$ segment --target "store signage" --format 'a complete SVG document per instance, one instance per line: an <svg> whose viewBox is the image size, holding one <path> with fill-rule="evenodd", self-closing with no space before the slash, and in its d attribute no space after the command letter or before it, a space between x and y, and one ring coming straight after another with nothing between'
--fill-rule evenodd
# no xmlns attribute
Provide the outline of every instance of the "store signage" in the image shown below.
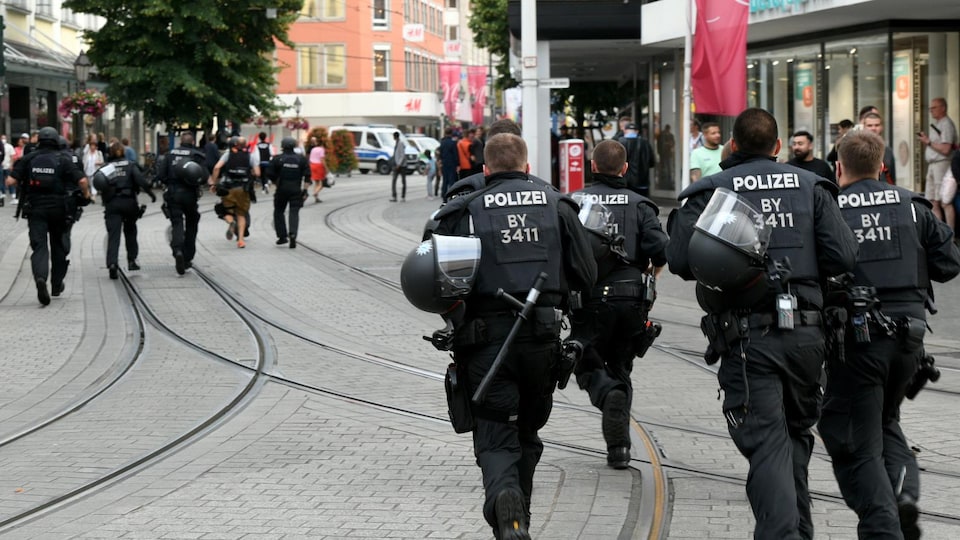
<svg viewBox="0 0 960 540"><path fill-rule="evenodd" d="M404 106L404 112L420 112L421 110L422 102L421 98L411 98L407 100Z"/></svg>
<svg viewBox="0 0 960 540"><path fill-rule="evenodd" d="M403 40L411 42L424 42L424 24L414 24L403 24Z"/></svg>
<svg viewBox="0 0 960 540"><path fill-rule="evenodd" d="M450 57L461 57L461 41L446 41L444 44L444 52L445 56Z"/></svg>
<svg viewBox="0 0 960 540"><path fill-rule="evenodd" d="M750 0L750 13L752 14L765 12L775 10L799 11L800 7L808 2L810 0Z"/></svg>

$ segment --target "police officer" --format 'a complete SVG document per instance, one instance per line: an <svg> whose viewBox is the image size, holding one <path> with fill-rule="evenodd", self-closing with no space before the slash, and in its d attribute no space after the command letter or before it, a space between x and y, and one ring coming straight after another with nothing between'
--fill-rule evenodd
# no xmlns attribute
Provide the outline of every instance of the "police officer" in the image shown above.
<svg viewBox="0 0 960 540"><path fill-rule="evenodd" d="M751 464L746 488L756 521L755 538L813 538L807 470L814 441L810 429L818 419L821 398L819 384L825 347L820 314L824 300L819 280L852 270L857 252L857 242L841 216L835 200L836 185L809 172L773 161L781 147L775 118L763 109L751 108L738 115L733 128L732 154L723 172L703 178L680 193L679 199L685 202L668 221L669 243L666 251L670 270L687 280L698 279L697 297L707 314L701 325L710 342L708 361L722 360L718 376L724 394L723 411L731 438ZM759 223L734 216L727 220L730 227L753 225L773 228L766 247L766 269L757 269L752 260L741 268L739 252L724 245L704 241L710 236L694 234L695 224L717 188L726 188L760 212Z"/></svg>
<svg viewBox="0 0 960 540"><path fill-rule="evenodd" d="M166 186L164 201L167 209L166 213L172 224L171 246L175 260L175 267L178 274L183 275L191 265L196 252L196 239L200 217L198 209L198 183L175 172L182 169L187 162L193 162L203 166L205 158L205 154L195 147L193 132L183 132L180 137L180 146L169 151L158 168L158 180Z"/></svg>
<svg viewBox="0 0 960 540"><path fill-rule="evenodd" d="M306 196L306 188L311 182L310 168L309 161L303 155L295 153L296 140L291 137L285 137L281 142L282 153L270 161L267 173L276 186L276 190L274 198L274 221L276 233L278 238L277 245L282 245L288 243L291 249L295 248L299 222L299 212ZM289 234L284 218L284 214L288 203L290 207L289 222Z"/></svg>
<svg viewBox="0 0 960 540"><path fill-rule="evenodd" d="M844 354L831 357L823 411L819 427L845 502L859 515L859 538L918 539L921 533L918 524L919 474L916 458L907 443L898 421L900 404L923 356L922 340L926 324L925 303L931 280L943 283L960 274L960 258L951 229L932 214L930 202L906 189L875 181L882 166L885 143L877 134L865 130L849 132L838 144L839 205L843 217L861 244L851 288L839 292L840 307L847 312L843 343Z"/></svg>
<svg viewBox="0 0 960 540"><path fill-rule="evenodd" d="M68 199L68 215L73 215L75 219L68 219L67 225L64 230L63 239L63 245L66 256L69 256L72 248L71 235L73 224L80 219L83 208L76 204L78 199ZM83 168L80 157L75 153L69 150L66 138L62 136L58 136L58 145L60 152L66 155L83 176ZM74 182L70 182L66 187L66 192L79 192L79 186ZM55 291L55 297L59 294Z"/></svg>
<svg viewBox="0 0 960 540"><path fill-rule="evenodd" d="M217 182L221 175L221 170L225 170L224 178L220 184L221 192L226 191L222 198L222 203L226 211L224 218L228 225L226 236L229 241L236 235L238 248L245 248L245 242L244 237L248 235L248 221L251 202L256 202L255 190L252 183L253 179L260 176L259 159L257 155L247 151L245 139L241 138L234 138L230 150L223 155L211 174L209 182L211 192L217 193Z"/></svg>
<svg viewBox="0 0 960 540"><path fill-rule="evenodd" d="M617 237L617 245L599 251L597 283L584 309L575 311L572 317L574 336L582 338L583 355L577 369L577 380L580 387L588 392L592 404L602 410L602 429L608 452L607 461L609 466L619 469L627 468L630 460L629 420L632 397L631 374L634 356L643 354L652 342L654 326L648 325L647 316L652 304L654 282L649 278L666 263L664 250L668 241L658 218L659 209L653 202L628 188L623 176L628 166L624 146L614 140L606 140L596 145L591 166L595 183L574 195L584 205L591 203L604 205L610 215L613 232Z"/></svg>
<svg viewBox="0 0 960 540"><path fill-rule="evenodd" d="M578 221L576 204L528 176L527 146L518 135L500 134L489 138L485 150L485 188L450 201L439 213L437 234L480 237L482 250L476 282L465 303L465 314L453 342L455 363L466 366L468 387L471 395L489 369L516 318L509 304L495 295L499 288L516 297L524 298L540 272L548 275L530 322L523 325L501 368L496 374L483 404L472 408L476 426L473 431L474 451L482 471L486 498L483 513L498 539L528 539L529 507L535 469L544 447L537 434L549 417L556 377L553 371L559 359L559 311L571 290L589 291L595 281L596 267L586 233Z"/></svg>
<svg viewBox="0 0 960 540"><path fill-rule="evenodd" d="M274 156L273 146L266 141L267 135L264 131L258 134L259 141L256 145L256 152L259 159L259 166L262 174L261 181L262 188L264 193L268 193L268 182L272 177L269 169L271 160Z"/></svg>
<svg viewBox="0 0 960 540"><path fill-rule="evenodd" d="M94 175L94 184L101 196L105 206L104 217L108 236L107 243L106 261L110 279L118 279L118 258L121 230L126 241L126 249L128 264L128 270L133 271L141 269L136 260L139 250L137 235L137 222L142 212L138 204L137 195L141 190L147 193L153 203L157 200L152 191L149 182L145 179L138 166L125 158L125 147L116 140L108 148L107 164L99 169Z"/></svg>
<svg viewBox="0 0 960 540"><path fill-rule="evenodd" d="M73 165L58 149L58 133L53 127L44 127L38 133L38 149L18 160L7 182L8 186L18 183L21 202L17 210L28 219L29 235L32 250L31 263L40 303L47 306L50 302L50 294L47 288L47 279L49 274L53 296L58 296L63 292L68 263L64 240L68 235L68 223L72 223L77 214L68 215L79 206L86 206L90 201L90 193L87 180L82 171ZM79 194L71 189L74 185L79 189Z"/></svg>

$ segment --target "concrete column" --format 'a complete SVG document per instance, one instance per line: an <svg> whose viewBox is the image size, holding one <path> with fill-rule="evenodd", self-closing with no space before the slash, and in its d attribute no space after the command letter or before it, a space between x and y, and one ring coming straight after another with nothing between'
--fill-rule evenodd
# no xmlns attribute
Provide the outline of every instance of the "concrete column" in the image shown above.
<svg viewBox="0 0 960 540"><path fill-rule="evenodd" d="M536 150L540 145L540 132L543 125L539 121L539 95L537 84L539 71L538 66L539 62L538 55L536 14L537 10L536 0L521 0L521 68L522 104L522 133L528 147L528 157L531 167L531 173L543 177L543 171L540 170ZM549 167L545 173L549 176Z"/></svg>
<svg viewBox="0 0 960 540"><path fill-rule="evenodd" d="M551 159L550 111L550 88L538 88L536 94L537 103L536 107L537 113L535 120L539 132L538 144L534 146L528 146L529 158L531 165L531 172L540 171L533 173L550 183L552 174ZM538 78L543 79L550 78L550 51L549 42L539 41L537 45L538 67Z"/></svg>

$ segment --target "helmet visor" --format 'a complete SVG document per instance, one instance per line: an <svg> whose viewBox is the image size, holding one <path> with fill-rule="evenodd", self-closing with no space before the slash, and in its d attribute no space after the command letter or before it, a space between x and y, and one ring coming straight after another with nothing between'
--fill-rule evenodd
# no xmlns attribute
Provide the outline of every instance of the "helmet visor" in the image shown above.
<svg viewBox="0 0 960 540"><path fill-rule="evenodd" d="M437 267L438 271L437 275L440 297L456 297L468 294L472 289L480 259L481 251L480 238L468 237L433 235L431 238L434 244Z"/></svg>
<svg viewBox="0 0 960 540"><path fill-rule="evenodd" d="M579 219L583 226L590 231L604 235L608 232L611 221L611 213L603 204L595 202L591 198L582 196L573 198L580 204Z"/></svg>
<svg viewBox="0 0 960 540"><path fill-rule="evenodd" d="M737 249L758 260L764 258L772 230L765 225L762 213L757 210L745 199L733 192L724 188L717 188L695 225L696 229Z"/></svg>

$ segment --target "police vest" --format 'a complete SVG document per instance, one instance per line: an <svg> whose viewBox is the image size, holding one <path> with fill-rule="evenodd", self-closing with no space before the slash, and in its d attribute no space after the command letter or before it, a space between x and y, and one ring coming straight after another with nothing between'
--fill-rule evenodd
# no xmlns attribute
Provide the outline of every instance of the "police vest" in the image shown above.
<svg viewBox="0 0 960 540"><path fill-rule="evenodd" d="M859 253L855 270L854 284L873 286L880 291L887 289L925 289L928 282L925 270L925 254L918 238L913 203L914 194L908 190L870 179L859 181L843 189L838 197L838 204L844 219L853 232L859 244Z"/></svg>
<svg viewBox="0 0 960 540"><path fill-rule="evenodd" d="M167 157L167 167L165 176L168 185L181 186L195 191L196 186L189 186L176 177L174 173L177 166L187 161L194 161L202 165L204 162L204 156L193 147L181 146L169 151Z"/></svg>
<svg viewBox="0 0 960 540"><path fill-rule="evenodd" d="M467 207L473 222L475 235L481 239L482 253L473 294L493 298L499 288L519 298L525 297L539 272L547 272L548 278L541 292L562 293L562 247L560 237L558 210L561 195L542 186L520 178L510 178L496 182L471 199Z"/></svg>
<svg viewBox="0 0 960 540"><path fill-rule="evenodd" d="M271 157L270 152L270 144L265 142L261 142L256 145L256 147L259 153L259 157L261 163L269 161Z"/></svg>
<svg viewBox="0 0 960 540"><path fill-rule="evenodd" d="M304 170L302 161L302 157L296 154L288 154L286 153L274 158L274 166L278 173L278 184L281 188L288 187L296 187L298 190L304 179Z"/></svg>
<svg viewBox="0 0 960 540"><path fill-rule="evenodd" d="M642 262L639 258L644 255L638 253L638 248L643 232L640 227L638 205L643 204L648 204L658 213L657 205L647 198L627 188L616 188L601 182L597 182L579 192L584 194L584 200L589 200L596 204L603 204L611 214L614 235L622 235L624 239L623 248L627 255L625 262L630 263Z"/></svg>
<svg viewBox="0 0 960 540"><path fill-rule="evenodd" d="M229 153L225 166L227 178L231 181L227 182L234 185L246 182L249 177L251 168L250 165L250 157L248 152L244 151L238 151Z"/></svg>
<svg viewBox="0 0 960 540"><path fill-rule="evenodd" d="M773 162L766 159L756 159L739 165L702 179L692 184L679 195L681 199L706 191L721 187L734 191L752 204L754 208L763 214L765 224L772 230L767 252L774 261L788 257L792 271L790 280L808 280L817 281L819 277L814 226L814 187L817 183L832 184L827 180L821 179L812 173L798 168Z"/></svg>
<svg viewBox="0 0 960 540"><path fill-rule="evenodd" d="M29 194L44 195L65 194L65 186L61 179L63 172L60 166L59 152L44 150L28 155L29 165L27 185Z"/></svg>
<svg viewBox="0 0 960 540"><path fill-rule="evenodd" d="M102 174L106 179L106 184L102 187L98 185L96 181L97 175L94 176L95 187L100 190L105 203L109 202L117 196L132 197L136 196L136 189L134 180L130 171L131 163L126 160L118 160L110 163L99 169L98 174Z"/></svg>

